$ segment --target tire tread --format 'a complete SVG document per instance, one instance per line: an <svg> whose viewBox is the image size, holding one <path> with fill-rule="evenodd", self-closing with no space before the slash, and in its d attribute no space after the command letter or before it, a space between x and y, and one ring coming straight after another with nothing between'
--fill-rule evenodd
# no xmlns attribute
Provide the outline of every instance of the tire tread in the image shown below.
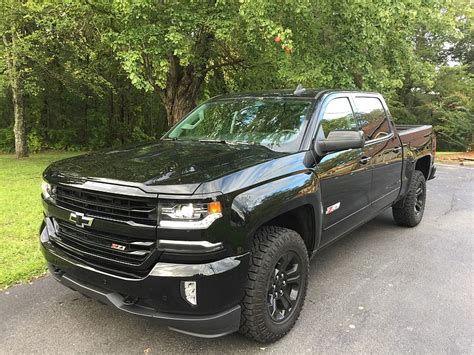
<svg viewBox="0 0 474 355"><path fill-rule="evenodd" d="M299 316L306 295L307 285L307 279L304 283L301 293L302 300L295 311L295 316L291 321L291 325L281 332L275 333L268 329L264 321L263 313L265 309L260 302L265 299L267 282L265 269L273 268L274 257L279 249L283 247L286 243L295 242L305 251L305 256L302 267L306 268L306 275L308 274L309 264L308 254L303 240L299 234L292 230L286 228L274 226L265 226L258 231L254 237L253 242L246 286L244 291L245 295L241 304L242 311L241 318L241 324L239 332L244 335L260 342L266 343L273 342L281 338L291 330Z"/></svg>
<svg viewBox="0 0 474 355"><path fill-rule="evenodd" d="M425 182L425 178L422 172L418 170L415 170L412 177L409 188L406 195L403 200L399 201L397 204L392 207L392 211L393 217L397 225L408 227L413 227L419 224L422 218L424 210L421 213L421 217L416 216L414 212L414 207L416 200L416 190L418 186L421 181ZM426 186L425 191L426 193Z"/></svg>

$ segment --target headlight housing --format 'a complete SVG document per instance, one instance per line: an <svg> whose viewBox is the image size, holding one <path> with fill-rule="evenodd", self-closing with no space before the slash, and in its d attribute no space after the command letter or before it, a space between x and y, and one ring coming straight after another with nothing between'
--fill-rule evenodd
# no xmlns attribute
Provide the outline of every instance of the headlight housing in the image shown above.
<svg viewBox="0 0 474 355"><path fill-rule="evenodd" d="M207 202L195 201L191 202L187 201L167 201L165 202L160 202L158 207L159 215L159 225L164 228L179 229L206 229L216 220L222 216L222 204L218 201L211 201Z"/></svg>

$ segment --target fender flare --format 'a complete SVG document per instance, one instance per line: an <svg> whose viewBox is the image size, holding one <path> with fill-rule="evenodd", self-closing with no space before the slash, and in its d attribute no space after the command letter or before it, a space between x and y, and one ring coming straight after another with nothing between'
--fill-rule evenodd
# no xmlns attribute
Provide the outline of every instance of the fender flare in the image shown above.
<svg viewBox="0 0 474 355"><path fill-rule="evenodd" d="M321 193L319 186L319 180L316 175L311 171L306 171L271 181L265 183L251 188L235 196L232 201L231 208L231 226L234 228L239 228L245 237L244 246L248 251L251 247L251 243L254 235L259 228L277 217L303 206L310 206L313 212L312 221L313 225L312 250L308 250L310 253L318 247L321 239L322 214Z"/></svg>

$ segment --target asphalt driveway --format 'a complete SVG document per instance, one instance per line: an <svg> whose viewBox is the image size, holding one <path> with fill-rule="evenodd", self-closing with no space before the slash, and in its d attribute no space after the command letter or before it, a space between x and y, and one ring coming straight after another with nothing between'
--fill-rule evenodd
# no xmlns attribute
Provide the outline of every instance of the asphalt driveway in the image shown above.
<svg viewBox="0 0 474 355"><path fill-rule="evenodd" d="M389 210L318 255L312 262L307 300L299 320L292 333L273 345L260 345L237 335L216 339L200 339L172 332L154 321L132 317L89 299L59 285L50 277L45 277L27 285L16 286L0 294L0 353L110 352L114 353L207 352L344 353L350 352L377 353L473 353L474 324L473 271L474 169L458 167L439 166L436 180L429 181L427 207L423 221L417 228L409 229L395 226Z"/></svg>

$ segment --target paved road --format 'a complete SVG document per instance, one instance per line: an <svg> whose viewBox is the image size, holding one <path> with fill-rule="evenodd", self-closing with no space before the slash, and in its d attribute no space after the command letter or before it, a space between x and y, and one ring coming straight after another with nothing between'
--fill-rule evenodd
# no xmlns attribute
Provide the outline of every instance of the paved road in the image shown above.
<svg viewBox="0 0 474 355"><path fill-rule="evenodd" d="M237 335L212 340L195 338L173 332L152 321L128 316L84 297L57 284L49 276L27 285L18 286L0 294L0 352L11 353L38 352L44 353L71 352L155 353L160 352L211 352L338 353L357 352L388 353L473 353L474 321L473 286L473 269L474 169L441 166L437 178L429 183L427 208L423 223L413 230L395 226L388 211L321 253L312 263L307 301L299 321L292 332L282 340L272 345L259 345Z"/></svg>

